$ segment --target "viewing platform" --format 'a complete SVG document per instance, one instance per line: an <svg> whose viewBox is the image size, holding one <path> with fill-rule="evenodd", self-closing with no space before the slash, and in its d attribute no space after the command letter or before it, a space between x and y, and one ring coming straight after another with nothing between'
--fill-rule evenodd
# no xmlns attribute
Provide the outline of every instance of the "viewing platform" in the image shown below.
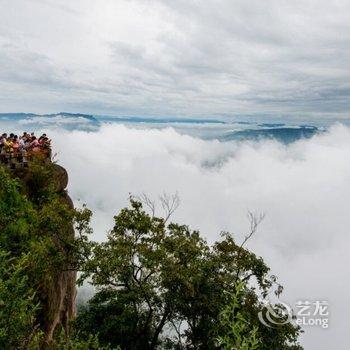
<svg viewBox="0 0 350 350"><path fill-rule="evenodd" d="M37 153L26 153L18 155L16 154L1 154L0 157L0 165L6 166L10 169L27 168L32 160L35 158L39 158L44 160L48 162L51 162L51 152L48 154L44 154L40 152L35 152Z"/></svg>
<svg viewBox="0 0 350 350"><path fill-rule="evenodd" d="M33 132L31 135L25 132L19 137L12 133L9 136L5 133L0 136L0 165L6 166L10 169L26 168L34 158L43 160L51 163L51 157L52 153L51 148L51 140L47 138L46 134L44 134L37 139Z"/></svg>

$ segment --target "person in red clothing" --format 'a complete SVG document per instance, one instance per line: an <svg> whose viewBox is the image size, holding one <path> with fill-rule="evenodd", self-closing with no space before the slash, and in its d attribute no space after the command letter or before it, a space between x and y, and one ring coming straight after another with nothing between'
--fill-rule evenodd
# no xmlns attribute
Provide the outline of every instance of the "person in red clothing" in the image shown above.
<svg viewBox="0 0 350 350"><path fill-rule="evenodd" d="M36 152L40 151L40 144L38 140L35 136L32 136L30 144L30 147L31 151Z"/></svg>
<svg viewBox="0 0 350 350"><path fill-rule="evenodd" d="M17 157L19 154L20 142L19 144L18 136L16 135L13 137L12 146L14 157Z"/></svg>

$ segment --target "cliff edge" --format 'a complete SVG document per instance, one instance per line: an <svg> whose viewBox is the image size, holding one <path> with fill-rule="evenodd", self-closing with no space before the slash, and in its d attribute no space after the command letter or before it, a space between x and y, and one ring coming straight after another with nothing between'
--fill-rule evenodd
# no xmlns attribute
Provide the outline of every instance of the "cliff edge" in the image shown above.
<svg viewBox="0 0 350 350"><path fill-rule="evenodd" d="M46 340L50 342L57 327L62 326L69 333L69 321L76 317L76 296L77 292L76 287L76 271L67 270L69 271L60 271L55 277L46 304L48 313L51 317L47 319L44 327L45 331ZM69 180L67 171L61 166L53 163L53 168L54 182L56 186L55 190L60 196L63 202L69 206L72 210L74 207L73 202L68 194L66 190ZM69 230L66 235L71 237L68 237L74 239L74 229L72 225L70 232ZM60 241L55 242L58 246Z"/></svg>
<svg viewBox="0 0 350 350"><path fill-rule="evenodd" d="M58 252L64 257L59 261L57 269L57 263L46 275L40 286L38 298L40 300L41 308L38 319L40 324L40 328L44 333L45 341L49 343L53 339L54 333L62 328L69 333L69 321L76 317L76 279L77 273L70 265L70 245L66 243L74 240L74 230L73 223L67 219L55 232L54 228L44 233L50 235L53 245L53 253ZM37 210L41 210L46 204L42 204L41 197L45 196L46 191L53 195L54 200L59 201L64 204L67 209L65 213L74 209L73 203L66 190L69 181L67 171L60 165L49 162L43 164L30 166L27 168L19 168L11 171L14 177L20 180L23 192L31 201L36 203ZM57 225L58 220L65 221L65 219L60 218L60 213L55 217L48 215L47 219Z"/></svg>

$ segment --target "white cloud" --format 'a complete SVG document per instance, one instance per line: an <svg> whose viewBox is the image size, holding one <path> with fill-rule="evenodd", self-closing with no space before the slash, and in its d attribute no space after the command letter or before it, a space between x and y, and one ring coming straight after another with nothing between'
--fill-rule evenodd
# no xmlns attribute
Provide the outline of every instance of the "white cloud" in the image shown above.
<svg viewBox="0 0 350 350"><path fill-rule="evenodd" d="M350 156L350 129L341 125L335 126L327 133L286 146L272 141L257 143L222 143L215 141L207 141L180 134L170 128L161 130L150 129L146 130L135 129L120 125L103 125L99 132L69 131L48 130L53 139L60 163L66 167L70 175L69 192L77 203L77 198L86 203L94 212L95 237L101 240L112 226L112 216L127 204L128 193L139 194L144 191L154 198L164 191L171 193L178 191L181 198L181 206L173 218L200 230L211 241L217 239L221 230L236 232L238 241L247 229L246 213L248 209L266 213L266 218L249 247L264 258L287 288L282 299L292 303L299 299L328 300L330 304L330 329L324 330L307 328L303 340L306 349L328 350L336 345L337 349L346 349L347 329L347 318L350 311L345 295L350 285L344 275L344 269L349 263L350 238L349 229L350 164L347 160Z"/></svg>
<svg viewBox="0 0 350 350"><path fill-rule="evenodd" d="M227 230L236 234L237 239L241 241L248 226L246 216L247 210L266 213L266 218L261 225L258 233L249 244L249 248L263 257L285 287L283 300L293 304L297 299L328 300L330 304L330 329L307 328L303 340L306 350L311 349L327 350L331 348L346 349L348 317L350 310L346 297L350 284L344 275L350 260L348 252L350 248L349 224L350 170L350 128L339 124L332 127L330 131L286 146L272 141L234 143L230 142L207 141L181 134L170 128L160 130L134 128L118 124L105 124L96 132L64 130L65 125L45 125L46 131L54 141L54 151L58 153L58 161L70 172L69 192L76 204L87 203L94 213L93 225L95 230L95 239L103 240L113 223L113 217L122 207L126 206L129 193L138 194L144 192L155 198L164 191L171 193L178 191L181 198L181 206L175 214L174 220L188 224L194 229L198 229L211 241L218 239L220 231ZM2 120L0 129L20 132L24 125Z"/></svg>

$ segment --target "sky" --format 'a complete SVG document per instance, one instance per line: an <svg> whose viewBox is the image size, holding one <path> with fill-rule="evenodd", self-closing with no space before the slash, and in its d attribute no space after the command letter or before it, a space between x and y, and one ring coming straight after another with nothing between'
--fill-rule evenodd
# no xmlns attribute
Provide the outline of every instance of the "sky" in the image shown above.
<svg viewBox="0 0 350 350"><path fill-rule="evenodd" d="M110 115L175 116L236 118L262 115L269 117L348 119L350 83L350 2L345 0L330 1L288 0L211 0L207 1L161 0L0 0L0 112L21 112L50 113L62 111Z"/></svg>

